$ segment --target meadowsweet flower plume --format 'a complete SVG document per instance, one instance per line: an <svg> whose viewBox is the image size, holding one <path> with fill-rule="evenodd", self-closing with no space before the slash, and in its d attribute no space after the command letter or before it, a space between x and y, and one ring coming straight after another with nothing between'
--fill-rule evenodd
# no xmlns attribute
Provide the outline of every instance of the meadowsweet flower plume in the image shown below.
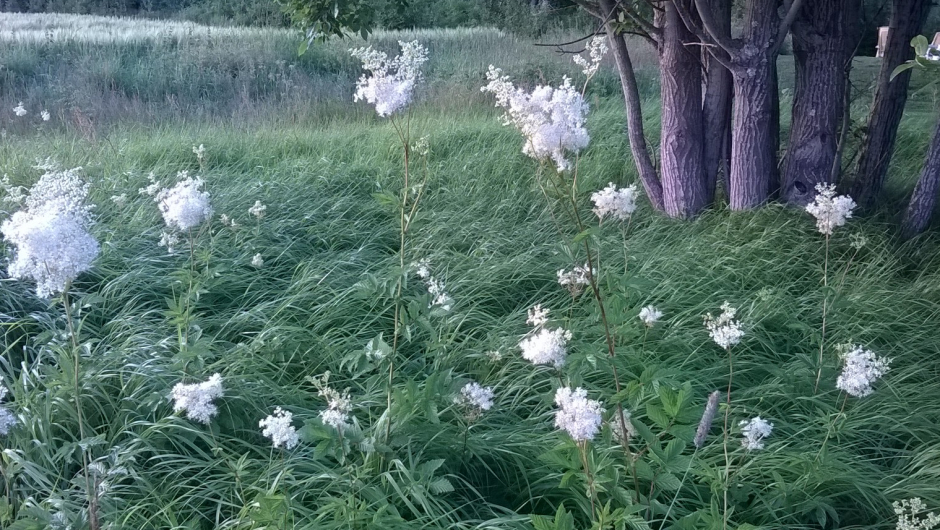
<svg viewBox="0 0 940 530"><path fill-rule="evenodd" d="M526 323L537 328L545 325L548 321L548 314L550 310L546 308L544 310L539 303L528 310Z"/></svg>
<svg viewBox="0 0 940 530"><path fill-rule="evenodd" d="M13 109L14 112L17 117L21 117L26 115L28 113L24 106L23 102L19 102L19 104L15 107Z"/></svg>
<svg viewBox="0 0 940 530"><path fill-rule="evenodd" d="M253 267L260 268L264 266L264 260L261 254L260 253L256 253L253 257L251 261L251 264Z"/></svg>
<svg viewBox="0 0 940 530"><path fill-rule="evenodd" d="M876 356L871 350L867 350L858 345L845 348L841 356L844 363L842 373L837 377L836 387L855 397L864 397L873 393L872 385L889 371L890 359Z"/></svg>
<svg viewBox="0 0 940 530"><path fill-rule="evenodd" d="M576 296L583 292L584 288L590 285L590 276L596 275L596 269L590 269L588 263L583 266L575 266L570 272L563 269L557 270L557 275L558 283L569 291L572 296ZM591 271L591 275L587 274L589 270Z"/></svg>
<svg viewBox="0 0 940 530"><path fill-rule="evenodd" d="M259 421L259 427L263 429L261 434L265 437L270 438L274 447L279 449L282 445L289 450L294 448L299 442L299 436L292 424L292 413L284 410L280 407L276 407L274 413Z"/></svg>
<svg viewBox="0 0 940 530"><path fill-rule="evenodd" d="M642 308L639 313L639 318L646 327L651 327L657 323L664 314L655 307L651 305L649 305Z"/></svg>
<svg viewBox="0 0 940 530"><path fill-rule="evenodd" d="M714 391L709 397L695 434L694 440L694 444L697 449L702 448L705 444L708 434L711 429L712 423L717 412L720 395L720 391Z"/></svg>
<svg viewBox="0 0 940 530"><path fill-rule="evenodd" d="M0 435L8 435L10 431L17 423L16 417L6 406L0 405ZM0 402L6 397L8 390L5 386L0 386Z"/></svg>
<svg viewBox="0 0 940 530"><path fill-rule="evenodd" d="M50 121L51 117L50 113L46 110L42 110L40 114L42 121L46 122Z"/></svg>
<svg viewBox="0 0 940 530"><path fill-rule="evenodd" d="M727 350L732 346L738 344L745 334L739 321L735 319L737 309L733 307L726 301L721 306L722 312L718 317L714 317L711 313L705 314L704 321L705 325L708 330L711 337L719 346Z"/></svg>
<svg viewBox="0 0 940 530"><path fill-rule="evenodd" d="M469 382L461 388L459 395L455 396L454 401L457 404L471 410L471 417L476 417L484 411L488 411L493 407L494 393L492 387L484 387L476 382Z"/></svg>
<svg viewBox="0 0 940 530"><path fill-rule="evenodd" d="M571 167L571 163L566 157L567 153L576 154L588 146L590 138L584 125L588 107L580 93L573 87L569 78L564 77L561 85L556 88L540 85L530 93L513 85L508 76L503 76L501 70L491 65L486 75L488 82L480 91L493 93L496 98L496 106L504 109L503 124L515 126L525 137L523 153L538 160L552 160L561 172Z"/></svg>
<svg viewBox="0 0 940 530"><path fill-rule="evenodd" d="M560 409L556 412L555 426L566 432L577 442L590 441L596 436L602 423L602 415L604 411L599 401L587 399L587 391L579 387L573 390L567 387L563 387L556 390L555 403Z"/></svg>
<svg viewBox="0 0 940 530"><path fill-rule="evenodd" d="M327 409L322 410L319 415L323 423L332 427L338 431L342 431L350 427L349 416L352 410L352 403L348 389L342 392L335 389L329 385L329 379L331 374L328 370L320 376L312 377L307 378L318 390L318 395L326 400L327 404Z"/></svg>
<svg viewBox="0 0 940 530"><path fill-rule="evenodd" d="M171 232L163 231L161 234L161 238L159 242L158 241L158 246L165 247L169 254L173 254L180 242L179 236L175 232Z"/></svg>
<svg viewBox="0 0 940 530"><path fill-rule="evenodd" d="M223 395L222 381L221 374L215 373L206 381L194 384L177 383L172 390L171 397L174 401L174 412L186 411L187 418L205 424L209 424L211 420L218 412L218 408L213 404L213 400Z"/></svg>
<svg viewBox="0 0 940 530"><path fill-rule="evenodd" d="M635 184L618 190L616 185L610 182L607 187L602 190L591 195L591 199L595 206L593 210L599 219L603 220L607 215L619 220L624 220L629 219L636 209L636 202L638 190Z"/></svg>
<svg viewBox="0 0 940 530"><path fill-rule="evenodd" d="M260 219L264 217L267 209L266 205L262 204L260 200L256 200L253 206L248 210L249 214L253 216L257 219Z"/></svg>
<svg viewBox="0 0 940 530"><path fill-rule="evenodd" d="M372 75L362 75L357 84L354 101L364 100L375 106L377 113L383 117L389 116L405 108L411 102L415 86L422 79L421 67L427 60L427 50L418 41L406 42L399 41L401 54L390 60L386 53L375 50L370 47L349 50L352 56L361 60L363 68Z"/></svg>
<svg viewBox="0 0 940 530"><path fill-rule="evenodd" d="M523 358L536 365L550 364L556 368L561 368L566 363L567 349L567 342L572 336L571 332L561 328L550 330L546 328L539 328L538 332L523 339L519 344Z"/></svg>
<svg viewBox="0 0 940 530"><path fill-rule="evenodd" d="M893 509L898 518L896 525L896 530L932 530L940 526L940 515L934 512L926 513L927 507L923 500L915 497L915 498L901 500L893 502Z"/></svg>
<svg viewBox="0 0 940 530"><path fill-rule="evenodd" d="M168 227L186 231L210 219L213 211L210 205L208 192L200 191L204 183L200 177L190 177L187 171L180 171L177 176L180 181L173 187L159 191L155 196L155 200L158 204L164 220Z"/></svg>
<svg viewBox="0 0 940 530"><path fill-rule="evenodd" d="M412 264L415 269L415 273L422 279L428 291L432 298L429 307L437 306L446 311L452 310L453 300L446 290L445 285L442 281L432 275L430 271L430 263L428 259L424 259Z"/></svg>
<svg viewBox="0 0 940 530"><path fill-rule="evenodd" d="M742 444L747 450L759 450L764 448L764 440L772 434L773 424L764 420L758 416L748 420L743 420L738 424L741 426L743 435Z"/></svg>
<svg viewBox="0 0 940 530"><path fill-rule="evenodd" d="M817 194L813 202L806 206L806 211L816 218L819 232L826 235L831 235L836 227L844 226L847 219L851 218L853 210L857 205L850 196L836 196L836 187L832 184L821 183L816 185Z"/></svg>
<svg viewBox="0 0 940 530"><path fill-rule="evenodd" d="M574 55L572 58L575 64L583 68L582 72L589 79L595 75L599 68L602 60L608 49L606 36L601 35L597 35L589 42L586 48L590 58L589 60L580 54Z"/></svg>
<svg viewBox="0 0 940 530"><path fill-rule="evenodd" d="M85 203L89 188L80 177L80 167L75 169L47 171L30 190L24 200L25 209L15 213L0 225L0 229L5 239L16 247L15 255L9 265L8 272L11 277L35 280L37 296L47 297L64 291L70 282L83 272L90 268L99 251L99 245L87 229L91 223L90 206Z"/></svg>

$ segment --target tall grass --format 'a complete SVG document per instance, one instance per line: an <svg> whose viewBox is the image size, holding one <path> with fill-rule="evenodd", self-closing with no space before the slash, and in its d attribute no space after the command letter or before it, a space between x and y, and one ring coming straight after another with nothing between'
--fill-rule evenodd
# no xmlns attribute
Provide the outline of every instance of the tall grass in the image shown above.
<svg viewBox="0 0 940 530"><path fill-rule="evenodd" d="M892 501L920 495L931 508L940 507L940 408L936 407L940 313L940 281L935 233L903 245L894 240L890 225L878 219L854 220L832 239L830 267L846 277L832 293L820 291L823 243L806 213L774 206L743 214L716 207L692 223L664 219L643 206L635 215L625 254L619 230L599 231L605 271L600 280L617 342L617 357L608 360L601 323L589 297L573 299L557 285L555 272L574 261L545 204L518 137L476 98L476 69L503 60L537 80L539 59L512 59L511 37L484 30L480 39L429 39L429 90L411 125L430 136L430 179L409 245L430 261L456 302L451 313L421 313L423 289L412 277L404 287L416 303L394 389L395 432L387 443L371 436L385 415L386 374L363 359L365 343L392 329L391 313L374 291L398 264L398 225L372 194L401 185L395 131L347 103L356 71L338 43L299 60L297 69L332 68L336 109L332 119L292 118L290 109L270 103L268 114L246 121L233 114L226 87L202 79L222 79L214 65L270 49L257 63L291 53L292 40L231 42L231 46L143 43L8 43L15 59L59 52L95 63L116 56L170 88L154 90L141 105L153 114L100 110L110 121L94 138L85 138L60 118L42 129L3 117L9 132L0 147L0 173L25 186L36 180L35 159L53 156L65 167L82 166L91 183L102 253L94 269L76 284L84 353L81 395L93 438L78 440L70 365L57 356L65 323L61 308L33 297L22 283L4 277L0 296L4 344L0 372L21 423L4 441L1 527L44 528L58 517L84 529L80 443L97 459L110 488L102 493L101 519L117 528L528 528L564 508L579 529L587 526L591 514L568 440L552 429L552 394L560 376L522 361L517 346L529 306L541 302L574 333L565 382L583 386L610 408L620 399L639 430L650 433L635 449L646 451L635 492L619 448L606 431L591 453L601 498L625 510L624 523L633 528L720 528L720 470L724 460L716 435L693 459L687 446L707 394L728 384L726 356L709 341L700 317L727 300L738 307L748 335L736 349L732 419L761 415L775 423L763 452L736 456L731 518L739 528L893 528ZM154 200L138 193L151 171L164 181L183 169L203 175L217 213L237 219L235 230L214 221L196 250L199 283L190 356L180 357L167 301L180 291L180 273L189 259L157 247L162 224ZM588 124L593 140L579 163L583 191L636 180L624 142L622 104L600 78ZM827 343L859 342L895 360L871 397L843 402L834 386L839 364L831 348L814 396L822 296L829 296ZM175 383L199 380L218 370L226 382L219 415L207 428L174 414L167 396ZM316 417L326 405L306 378L330 370L335 386L352 390L356 426L340 441ZM257 425L276 405L292 410L305 439L293 453L273 452ZM22 60L27 77L4 74L3 99L16 100L26 88L44 94L69 74L64 61L40 75L45 63ZM495 388L496 406L465 431L451 398L468 378ZM168 112L164 97L188 83L205 82L210 116ZM664 324L645 333L635 315L649 302L665 311ZM570 68L544 51L548 81ZM850 233L868 239L850 266ZM181 109L197 109L201 100L192 91L180 94ZM914 166L919 151L896 158L895 172ZM919 141L920 129L912 119L901 132L909 142ZM261 221L247 214L256 199L269 206ZM616 397L610 362L628 384ZM176 60L211 53L203 68ZM649 98L648 126L657 122L655 98ZM667 401L677 401L678 411L664 420ZM102 85L85 84L90 104ZM206 145L204 168L191 150ZM630 511L637 492L648 509ZM675 488L688 463L691 471L681 490ZM264 256L264 268L249 265L256 252ZM455 95L441 102L436 83ZM485 55L506 43L506 56ZM51 103L30 98L30 109ZM669 522L661 520L676 495ZM110 198L127 194L123 206Z"/></svg>

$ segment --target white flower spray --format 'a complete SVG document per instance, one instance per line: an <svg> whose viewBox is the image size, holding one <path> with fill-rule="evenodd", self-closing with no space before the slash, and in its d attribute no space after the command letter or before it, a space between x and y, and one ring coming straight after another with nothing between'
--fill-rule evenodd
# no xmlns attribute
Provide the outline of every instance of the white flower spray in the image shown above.
<svg viewBox="0 0 940 530"><path fill-rule="evenodd" d="M372 75L363 75L357 83L354 101L364 100L375 107L379 116L387 117L407 107L412 100L415 87L422 77L421 67L427 60L427 50L417 41L408 42L398 41L402 53L390 60L386 53L375 50L370 47L349 50L352 56L361 60L363 68Z"/></svg>
<svg viewBox="0 0 940 530"><path fill-rule="evenodd" d="M552 160L560 173L572 167L567 157L568 153L577 154L589 144L590 137L584 125L586 115L589 107L568 77L564 77L562 84L558 87L539 85L530 93L521 88L517 88L500 69L490 65L486 75L488 82L480 91L493 93L496 98L496 106L504 109L503 124L515 126L525 138L523 153L539 161Z"/></svg>
<svg viewBox="0 0 940 530"><path fill-rule="evenodd" d="M579 387L573 390L567 386L557 389L554 402L558 407L555 419L555 427L564 431L575 441L578 446L587 480L592 508L592 517L596 517L594 513L595 494L593 477L588 462L587 454L589 442L595 438L602 424L604 409L599 401L588 399L586 390Z"/></svg>
<svg viewBox="0 0 940 530"><path fill-rule="evenodd" d="M742 420L739 424L742 429L742 444L748 451L755 450L759 450L764 448L764 440L772 434L773 424L758 416L748 420Z"/></svg>
<svg viewBox="0 0 940 530"><path fill-rule="evenodd" d="M0 435L6 436L17 423L17 417L4 405L0 405ZM4 400L9 390L4 386L0 386L0 401Z"/></svg>
<svg viewBox="0 0 940 530"><path fill-rule="evenodd" d="M200 383L190 384L177 383L171 391L171 397L174 401L174 412L185 411L189 419L208 425L213 417L218 413L218 408L213 404L213 400L223 395L222 381L221 374L215 373L208 380Z"/></svg>
<svg viewBox="0 0 940 530"><path fill-rule="evenodd" d="M36 291L38 296L44 298L65 291L70 283L81 273L90 269L99 251L99 245L87 229L91 223L91 205L85 204L89 188L80 175L81 168L66 170L54 170L46 172L29 191L25 199L25 209L15 213L0 226L4 239L16 247L15 255L8 268L10 277L33 280L37 283Z"/></svg>
<svg viewBox="0 0 940 530"><path fill-rule="evenodd" d="M259 427L263 429L262 434L263 436L271 439L274 448L279 448L283 445L288 450L293 449L299 442L299 436L292 424L293 413L284 410L280 407L276 407L274 413L259 421Z"/></svg>
<svg viewBox="0 0 940 530"><path fill-rule="evenodd" d="M607 187L602 190L591 195L591 199L594 205L593 211L601 221L608 216L621 221L630 219L637 207L636 201L638 194L638 190L636 185L631 185L627 187L618 189L612 182Z"/></svg>
<svg viewBox="0 0 940 530"><path fill-rule="evenodd" d="M860 346L856 345L846 349L841 356L844 363L843 369L836 382L836 387L854 397L865 397L873 393L872 385L889 371L889 366L891 359L884 357L878 357L875 353Z"/></svg>
<svg viewBox="0 0 940 530"><path fill-rule="evenodd" d="M201 190L204 183L200 176L190 177L187 171L180 171L176 177L181 180L173 187L161 190L156 194L155 198L167 226L185 232L190 230L209 220L213 211L211 206L209 193Z"/></svg>

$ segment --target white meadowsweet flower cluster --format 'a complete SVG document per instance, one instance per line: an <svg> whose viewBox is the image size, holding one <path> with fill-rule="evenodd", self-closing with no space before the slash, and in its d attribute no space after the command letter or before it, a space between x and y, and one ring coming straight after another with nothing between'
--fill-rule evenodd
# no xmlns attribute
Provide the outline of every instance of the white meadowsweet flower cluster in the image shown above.
<svg viewBox="0 0 940 530"><path fill-rule="evenodd" d="M772 434L773 424L764 420L759 415L749 420L743 420L738 424L741 426L743 435L742 444L747 450L759 450L764 448L764 440Z"/></svg>
<svg viewBox="0 0 940 530"><path fill-rule="evenodd" d="M601 191L595 192L591 195L591 199L595 206L592 211L602 220L609 215L619 220L627 220L633 214L637 207L636 201L638 194L638 190L636 185L632 185L618 190L616 185L609 183L609 185Z"/></svg>
<svg viewBox="0 0 940 530"><path fill-rule="evenodd" d="M0 435L8 435L10 431L17 423L17 417L5 406L0 405ZM0 402L6 397L8 390L5 386L0 386Z"/></svg>
<svg viewBox="0 0 940 530"><path fill-rule="evenodd" d="M349 416L352 410L352 403L348 389L340 392L329 385L329 379L332 372L326 371L322 375L307 377L307 380L313 384L318 390L318 395L324 398L327 402L328 408L320 412L319 415L323 423L330 426L339 431L342 431L351 426L349 422Z"/></svg>
<svg viewBox="0 0 940 530"><path fill-rule="evenodd" d="M260 200L256 200L253 206L248 210L249 214L253 216L257 219L260 219L264 217L267 209L266 205L262 204Z"/></svg>
<svg viewBox="0 0 940 530"><path fill-rule="evenodd" d="M482 411L488 411L493 407L494 393L492 387L484 387L476 382L470 382L462 387L459 395L454 398L454 403Z"/></svg>
<svg viewBox="0 0 940 530"><path fill-rule="evenodd" d="M299 442L299 436L292 424L292 413L284 410L280 407L276 407L274 413L259 421L259 427L263 429L262 434L263 436L271 439L274 447L279 449L282 445L289 450L294 448Z"/></svg>
<svg viewBox="0 0 940 530"><path fill-rule="evenodd" d="M567 353L567 343L572 336L571 332L561 328L551 330L541 327L538 332L523 339L519 344L523 358L535 365L551 364L557 369L565 365Z"/></svg>
<svg viewBox="0 0 940 530"><path fill-rule="evenodd" d="M496 106L504 108L503 124L515 126L525 137L523 153L538 160L552 159L560 172L569 169L571 164L565 153L578 153L588 145L590 138L584 124L588 106L579 92L572 86L570 78L564 77L562 85L556 88L540 85L530 93L513 85L508 76L503 76L501 70L490 65L487 74L488 84L480 90L493 93L496 97Z"/></svg>
<svg viewBox="0 0 940 530"><path fill-rule="evenodd" d="M193 144L192 151L194 155L195 153L197 160L201 163L204 161L206 152L205 146L201 143L198 147Z"/></svg>
<svg viewBox="0 0 940 530"><path fill-rule="evenodd" d="M586 48L589 54L590 60L579 54L573 56L573 62L577 65L583 68L582 72L586 77L591 78L596 73L600 66L602 60L608 49L606 36L601 35L596 35L589 43Z"/></svg>
<svg viewBox="0 0 940 530"><path fill-rule="evenodd" d="M526 323L534 327L540 327L548 322L548 314L550 310L546 308L544 310L539 303L528 310Z"/></svg>
<svg viewBox="0 0 940 530"><path fill-rule="evenodd" d="M731 306L726 300L721 306L722 312L718 317L714 317L711 313L705 314L704 321L705 325L708 330L711 337L719 346L726 350L739 343L745 334L739 321L735 319L737 309Z"/></svg>
<svg viewBox="0 0 940 530"><path fill-rule="evenodd" d="M17 106L13 108L13 110L16 116L19 117L25 116L28 112L25 108L23 102L19 102Z"/></svg>
<svg viewBox="0 0 940 530"><path fill-rule="evenodd" d="M173 254L180 242L179 236L175 232L171 232L163 231L161 234L161 238L157 246L166 247L169 254Z"/></svg>
<svg viewBox="0 0 940 530"><path fill-rule="evenodd" d="M872 385L889 371L890 358L876 356L872 351L864 349L862 346L856 345L849 348L842 355L844 365L842 373L837 377L836 387L855 397L864 397L873 393Z"/></svg>
<svg viewBox="0 0 940 530"><path fill-rule="evenodd" d="M573 296L582 292L585 286L590 286L590 277L597 274L596 269L591 268L586 264L582 266L576 266L570 271L562 269L557 270L557 280L559 284L569 290ZM592 272L589 277L588 271Z"/></svg>
<svg viewBox="0 0 940 530"><path fill-rule="evenodd" d="M430 271L430 261L427 259L424 259L412 264L418 277L422 279L428 291L432 298L429 307L440 306L444 311L448 311L452 310L453 300L446 291L444 283L432 275Z"/></svg>
<svg viewBox="0 0 940 530"><path fill-rule="evenodd" d="M121 207L125 206L127 202L128 198L126 193L123 193L119 195L112 195L110 199L116 206Z"/></svg>
<svg viewBox="0 0 940 530"><path fill-rule="evenodd" d="M252 257L251 264L253 267L260 268L264 266L264 260L261 254L257 253Z"/></svg>
<svg viewBox="0 0 940 530"><path fill-rule="evenodd" d="M163 188L161 182L157 178L154 172L151 171L148 175L149 184L145 187L138 189L138 193L142 195L146 195L152 197L156 196Z"/></svg>
<svg viewBox="0 0 940 530"><path fill-rule="evenodd" d="M349 50L352 56L361 60L363 68L371 74L362 76L357 83L354 101L364 100L375 106L377 113L383 117L389 116L405 108L411 101L416 84L421 80L421 67L427 60L427 50L417 41L408 42L398 41L402 53L389 61L386 53L375 50L370 47Z"/></svg>
<svg viewBox="0 0 940 530"><path fill-rule="evenodd" d="M79 176L80 168L66 170L52 170L45 173L30 190L24 200L25 209L15 213L0 226L4 238L16 247L16 253L8 268L9 275L18 278L28 278L37 282L37 296L46 297L64 291L68 284L80 274L90 268L99 251L99 245L88 230L91 220L90 211L92 207L84 203L90 187Z"/></svg>
<svg viewBox="0 0 940 530"><path fill-rule="evenodd" d="M567 387L563 387L556 390L555 403L560 409L556 411L555 426L565 431L577 442L592 440L598 432L603 420L602 415L604 411L599 401L587 399L587 391L579 387L573 390Z"/></svg>
<svg viewBox="0 0 940 530"><path fill-rule="evenodd" d="M50 113L46 110L42 110L40 114L42 121L46 121L44 122L50 121L51 117Z"/></svg>
<svg viewBox="0 0 940 530"><path fill-rule="evenodd" d="M806 211L816 218L819 232L826 235L831 235L836 227L843 226L848 219L852 217L852 212L857 205L850 196L836 196L836 190L835 185L821 183L816 185L817 194L813 202L806 206Z"/></svg>
<svg viewBox="0 0 940 530"><path fill-rule="evenodd" d="M221 374L215 373L208 380L200 383L190 384L177 383L172 390L171 397L174 401L174 412L186 411L189 419L205 424L209 424L211 420L218 412L218 408L213 404L213 400L223 395L222 381Z"/></svg>
<svg viewBox="0 0 940 530"><path fill-rule="evenodd" d="M664 314L651 304L642 308L639 313L639 318L645 326L650 327L656 324L663 315Z"/></svg>
<svg viewBox="0 0 940 530"><path fill-rule="evenodd" d="M899 517L896 526L896 530L931 530L940 527L940 515L934 512L926 513L927 507L925 503L920 498L905 499L900 501L896 501L892 504L895 514Z"/></svg>
<svg viewBox="0 0 940 530"><path fill-rule="evenodd" d="M185 170L178 173L177 178L182 179L174 187L163 189L156 194L155 200L158 204L164 220L168 227L186 231L210 219L213 211L209 202L209 192L200 191L204 183L200 176L190 177Z"/></svg>

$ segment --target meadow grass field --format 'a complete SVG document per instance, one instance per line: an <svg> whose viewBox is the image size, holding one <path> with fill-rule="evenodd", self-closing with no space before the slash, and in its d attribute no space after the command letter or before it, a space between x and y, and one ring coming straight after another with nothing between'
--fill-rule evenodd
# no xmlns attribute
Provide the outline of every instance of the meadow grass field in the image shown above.
<svg viewBox="0 0 940 530"><path fill-rule="evenodd" d="M892 170L888 206L872 217L851 219L826 242L809 213L772 204L754 212L731 212L719 204L691 223L666 219L641 200L629 223L597 222L590 213L590 194L612 182L624 187L637 179L623 132L623 106L614 72L602 70L588 90L590 146L580 155L575 203L594 228L583 232L564 222L565 203L539 185L537 163L522 154L522 136L501 124L491 97L480 92L487 66L494 63L523 84L553 83L580 70L568 57L492 29L377 33L369 43L395 53L394 41L418 39L430 50L425 82L408 117L413 140L427 135L428 153L410 162L423 202L412 217L403 257L396 197L401 197L403 157L396 129L365 103L351 101L361 65L345 51L362 41L331 41L297 57L298 35L286 31L225 29L85 17L30 17L0 14L0 174L5 175L2 219L17 211L16 186L31 187L44 172L77 167L89 185L99 256L62 296L38 299L33 283L3 276L0 297L3 344L0 381L9 391L2 405L17 419L1 445L0 528L89 528L92 510L106 529L442 528L484 529L681 528L896 528L895 502L921 497L928 511L940 511L940 336L940 257L934 231L907 243L897 238L892 216L917 174L936 112L932 89L918 89L906 116ZM148 185L173 186L182 171L201 176L215 213L169 251L158 244L166 227ZM561 386L582 387L606 409L603 428L590 444L579 444L555 427L555 391ZM526 311L537 304L550 309L551 326L571 331L565 367L535 366L522 358L519 342L531 333ZM864 398L836 389L841 344L857 344L891 359L890 369ZM174 411L173 386L204 381L219 372L225 390L208 425ZM604 316L589 291L574 296L557 282L557 271L584 264L586 238L596 253ZM714 344L702 320L726 301L736 308L745 337L728 351ZM300 440L294 448L274 448L258 426L277 406L291 412ZM656 136L659 87L651 52L638 46L647 128ZM709 393L729 387L729 360L734 367L729 408L722 394L719 414L701 449L692 442ZM349 427L337 430L324 423L325 387L350 393ZM774 425L761 450L745 450L738 422L758 415ZM493 408L474 411L454 400L470 380L493 389ZM863 118L874 59L858 59L856 117ZM445 311L410 264L422 260L451 299ZM632 436L625 447L615 439L618 402L628 415ZM645 327L637 315L648 304L662 311L660 322ZM781 58L785 102L792 64ZM607 355L605 322L612 332L616 355ZM397 304L401 328L393 354ZM11 111L22 100L26 116Z"/></svg>

